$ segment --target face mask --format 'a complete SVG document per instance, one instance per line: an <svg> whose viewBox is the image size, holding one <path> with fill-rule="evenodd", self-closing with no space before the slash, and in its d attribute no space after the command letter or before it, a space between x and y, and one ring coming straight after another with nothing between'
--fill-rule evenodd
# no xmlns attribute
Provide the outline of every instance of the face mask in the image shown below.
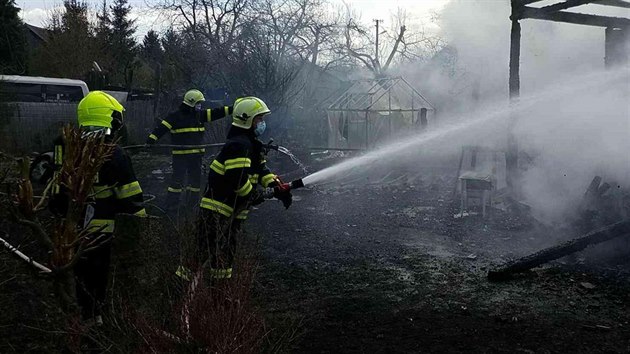
<svg viewBox="0 0 630 354"><path fill-rule="evenodd" d="M262 135L264 132L266 128L266 124L265 121L260 121L262 122L258 123L254 131L255 135L258 136Z"/></svg>
<svg viewBox="0 0 630 354"><path fill-rule="evenodd" d="M202 105L203 104L199 103L195 105L195 110L198 112L202 111Z"/></svg>

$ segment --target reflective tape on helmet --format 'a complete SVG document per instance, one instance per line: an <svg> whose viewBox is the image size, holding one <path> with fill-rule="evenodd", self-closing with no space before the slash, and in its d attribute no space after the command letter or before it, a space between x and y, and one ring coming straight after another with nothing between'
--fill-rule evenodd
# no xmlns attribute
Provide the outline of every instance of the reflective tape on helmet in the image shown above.
<svg viewBox="0 0 630 354"><path fill-rule="evenodd" d="M205 153L205 148L201 148L199 149L195 149L177 150L172 150L172 154L177 155L190 154Z"/></svg>
<svg viewBox="0 0 630 354"><path fill-rule="evenodd" d="M224 166L225 164L225 170L240 168L247 168L251 166L251 160L248 158L236 158L234 159L230 159L225 161Z"/></svg>
<svg viewBox="0 0 630 354"><path fill-rule="evenodd" d="M235 191L238 196L243 197L247 196L251 191L254 188L249 180L246 180L245 184L240 188Z"/></svg>
<svg viewBox="0 0 630 354"><path fill-rule="evenodd" d="M203 197L201 201L200 207L205 209L217 212L225 216L230 217L233 213L234 209L226 204L213 199Z"/></svg>
<svg viewBox="0 0 630 354"><path fill-rule="evenodd" d="M142 193L142 190L140 185L138 181L136 181L123 185L119 187L115 187L114 190L117 199L122 199L130 197Z"/></svg>

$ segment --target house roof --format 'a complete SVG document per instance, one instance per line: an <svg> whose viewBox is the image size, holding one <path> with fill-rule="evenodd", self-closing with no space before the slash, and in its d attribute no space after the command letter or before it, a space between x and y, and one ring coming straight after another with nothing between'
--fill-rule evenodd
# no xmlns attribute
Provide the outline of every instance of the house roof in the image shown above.
<svg viewBox="0 0 630 354"><path fill-rule="evenodd" d="M44 29L46 28L39 27L26 23L25 25L29 32L30 32L42 41L47 42L48 40L49 35L48 30Z"/></svg>

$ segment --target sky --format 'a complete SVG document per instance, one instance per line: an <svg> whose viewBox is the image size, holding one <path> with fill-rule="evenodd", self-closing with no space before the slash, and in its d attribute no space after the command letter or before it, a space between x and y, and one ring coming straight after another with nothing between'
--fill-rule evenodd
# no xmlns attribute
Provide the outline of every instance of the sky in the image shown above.
<svg viewBox="0 0 630 354"><path fill-rule="evenodd" d="M374 19L384 20L385 24L391 20L391 16L400 8L406 9L410 22L423 23L429 23L432 14L445 6L450 0L392 0L388 1L376 0L332 0L333 5L337 8L343 8L345 3L358 12L363 22L370 22ZM132 18L136 19L136 23L138 27L137 36L141 37L148 31L152 29L160 32L168 22L155 11L150 10L150 5L157 3L159 1L143 0L129 0L132 10ZM16 4L22 9L21 16L25 22L36 26L45 26L50 10L62 6L63 0L16 0ZM86 0L90 7L96 9L102 4L102 0Z"/></svg>

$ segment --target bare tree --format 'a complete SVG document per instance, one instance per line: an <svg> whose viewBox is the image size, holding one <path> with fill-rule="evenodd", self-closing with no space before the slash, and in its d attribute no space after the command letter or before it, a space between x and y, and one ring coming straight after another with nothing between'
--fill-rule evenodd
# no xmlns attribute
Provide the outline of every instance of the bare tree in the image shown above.
<svg viewBox="0 0 630 354"><path fill-rule="evenodd" d="M365 67L376 77L386 76L393 63L407 60L411 61L429 57L441 47L441 40L436 36L431 36L423 29L417 29L411 30L407 25L407 12L401 9L393 16L392 25L389 31L381 31L380 24L382 20L375 19L376 28L375 32L359 22L352 17L350 8L348 12L344 34L347 54ZM380 58L386 58L383 64ZM388 54L383 57L382 53Z"/></svg>

